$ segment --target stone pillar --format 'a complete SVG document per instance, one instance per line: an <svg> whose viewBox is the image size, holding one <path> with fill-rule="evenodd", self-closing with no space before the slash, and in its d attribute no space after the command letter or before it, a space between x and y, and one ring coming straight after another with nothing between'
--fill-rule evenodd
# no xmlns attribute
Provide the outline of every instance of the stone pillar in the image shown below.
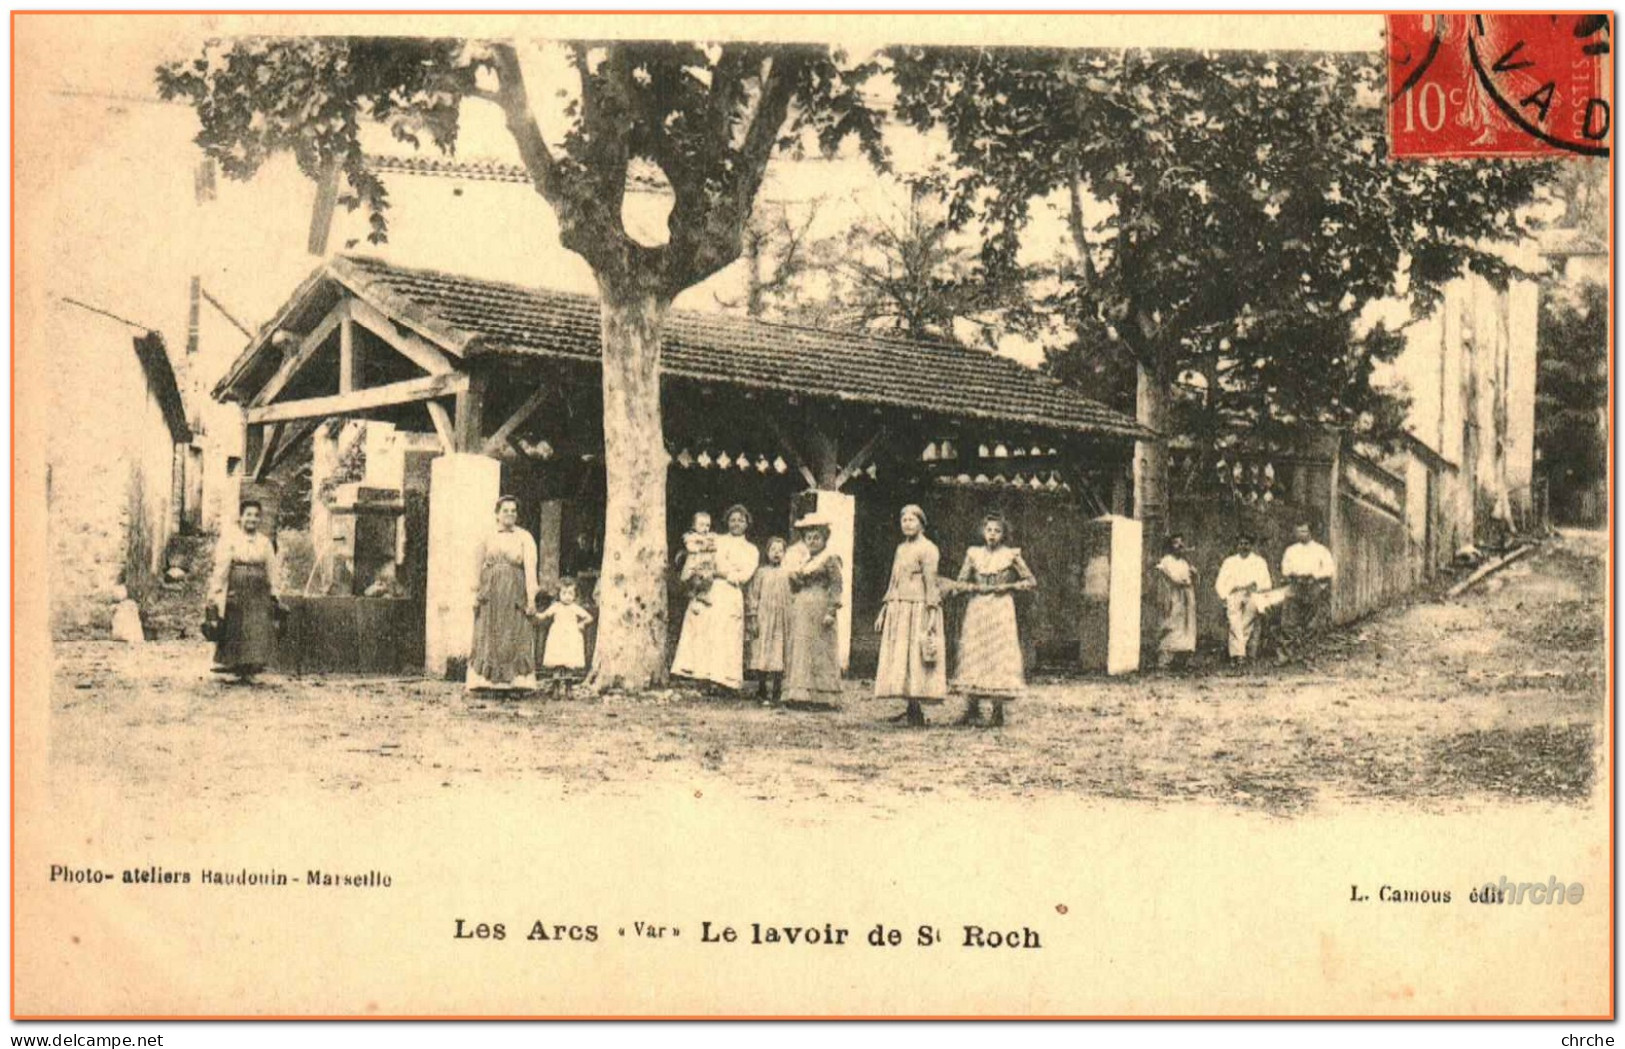
<svg viewBox="0 0 1625 1049"><path fill-rule="evenodd" d="M1090 521L1085 529L1083 554L1084 562L1082 606L1079 616L1081 655L1084 668L1116 675L1139 670L1142 627L1142 555L1143 537L1141 521L1109 514Z"/></svg>
<svg viewBox="0 0 1625 1049"><path fill-rule="evenodd" d="M426 585L425 662L429 674L439 676L466 662L471 648L473 621L473 599L476 583L475 549L483 535L493 527L493 507L500 493L501 466L496 459L469 453L456 453L441 456L431 463L428 557L428 571Z"/></svg>
<svg viewBox="0 0 1625 1049"><path fill-rule="evenodd" d="M832 522L828 548L839 557L843 566L845 594L842 606L837 616L838 650L840 666L843 672L848 668L852 633L852 606L855 541L855 497L847 492L820 490L816 494L816 512L828 518Z"/></svg>
<svg viewBox="0 0 1625 1049"><path fill-rule="evenodd" d="M1140 521L1125 517L1109 516L1101 520L1109 523L1111 531L1109 622L1106 669L1112 675L1134 672L1139 669L1141 640L1142 570L1142 525Z"/></svg>

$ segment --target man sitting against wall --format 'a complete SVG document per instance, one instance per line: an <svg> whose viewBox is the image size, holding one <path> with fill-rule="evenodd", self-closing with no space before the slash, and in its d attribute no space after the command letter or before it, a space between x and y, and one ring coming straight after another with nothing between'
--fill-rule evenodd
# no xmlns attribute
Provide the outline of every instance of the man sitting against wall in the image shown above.
<svg viewBox="0 0 1625 1049"><path fill-rule="evenodd" d="M1277 655L1279 663L1291 658L1305 658L1329 615L1332 585L1336 575L1336 564L1329 549L1313 539L1309 523L1299 523L1294 530L1295 542L1285 550L1281 564L1281 578L1290 588L1290 595L1282 611L1281 645Z"/></svg>

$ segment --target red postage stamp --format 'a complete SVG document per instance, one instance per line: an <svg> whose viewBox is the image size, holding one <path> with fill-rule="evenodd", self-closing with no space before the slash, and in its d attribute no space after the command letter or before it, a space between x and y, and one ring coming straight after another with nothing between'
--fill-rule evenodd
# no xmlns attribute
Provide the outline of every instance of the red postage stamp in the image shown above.
<svg viewBox="0 0 1625 1049"><path fill-rule="evenodd" d="M1388 119L1392 157L1410 158L1608 156L1611 141L1612 19L1608 14L1407 14L1387 16L1389 88Z"/></svg>

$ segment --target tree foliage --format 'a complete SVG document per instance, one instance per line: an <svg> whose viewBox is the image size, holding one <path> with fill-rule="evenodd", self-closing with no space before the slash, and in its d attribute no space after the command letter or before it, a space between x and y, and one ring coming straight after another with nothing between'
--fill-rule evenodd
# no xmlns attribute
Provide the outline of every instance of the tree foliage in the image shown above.
<svg viewBox="0 0 1625 1049"><path fill-rule="evenodd" d="M558 44L577 81L560 126L545 134L528 86L520 49L511 42L444 39L334 37L249 37L211 42L197 59L165 65L157 71L160 95L191 101L203 123L197 142L230 178L248 179L273 153L290 151L313 179L336 167L348 184L347 204L368 209L376 242L387 237L388 192L367 166L360 128L369 121L384 125L399 141L455 153L463 102L477 99L498 105L536 188L558 211L563 245L585 258L601 278L637 284L668 300L739 257L742 233L770 157L779 149L832 148L853 134L877 161L882 161L878 123L860 91L871 70L820 46L575 41ZM674 197L665 246L645 247L626 234L621 215L629 168L639 158L661 169Z"/></svg>
<svg viewBox="0 0 1625 1049"><path fill-rule="evenodd" d="M1538 335L1539 358L1536 401L1536 447L1549 477L1577 487L1590 486L1607 475L1607 438L1602 420L1608 403L1608 290L1605 284L1588 281L1573 289L1552 282L1543 286Z"/></svg>
<svg viewBox="0 0 1625 1049"><path fill-rule="evenodd" d="M1283 435L1308 422L1343 425L1373 435L1399 417L1398 405L1370 383L1373 367L1401 348L1394 332L1358 323L1367 304L1391 296L1407 297L1418 315L1436 302L1442 285L1467 267L1503 282L1511 268L1485 246L1526 232L1519 208L1533 199L1549 172L1545 165L1511 162L1395 163L1386 155L1380 55L1019 50L909 48L890 52L903 117L915 127L946 132L953 164L943 175L955 223L980 223L989 273L1018 270L1021 240L1040 201L1069 194L1074 252L1047 304L1067 317L1076 339L1050 361L1062 376L1123 377L1123 356L1178 392L1175 429L1208 445Z"/></svg>

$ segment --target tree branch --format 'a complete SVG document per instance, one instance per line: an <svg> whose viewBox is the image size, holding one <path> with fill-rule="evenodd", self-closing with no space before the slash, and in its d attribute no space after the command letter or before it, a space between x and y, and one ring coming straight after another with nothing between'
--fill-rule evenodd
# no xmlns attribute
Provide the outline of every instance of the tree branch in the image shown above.
<svg viewBox="0 0 1625 1049"><path fill-rule="evenodd" d="M725 51L713 72L711 118L705 138L715 150L702 178L688 177L674 187L677 199L668 223L671 236L664 254L663 288L672 295L731 264L740 256L744 229L790 105L801 68L801 59L783 53L764 61L758 103L739 146L734 146L733 96L738 93L746 51L731 48Z"/></svg>
<svg viewBox="0 0 1625 1049"><path fill-rule="evenodd" d="M559 218L561 243L587 261L598 275L620 283L632 276L630 241L624 230L618 207L608 208L590 171L578 166L567 166L555 160L535 119L517 54L511 42L497 42L492 45L492 61L499 83L494 100L503 111L506 124L536 191L553 206Z"/></svg>

